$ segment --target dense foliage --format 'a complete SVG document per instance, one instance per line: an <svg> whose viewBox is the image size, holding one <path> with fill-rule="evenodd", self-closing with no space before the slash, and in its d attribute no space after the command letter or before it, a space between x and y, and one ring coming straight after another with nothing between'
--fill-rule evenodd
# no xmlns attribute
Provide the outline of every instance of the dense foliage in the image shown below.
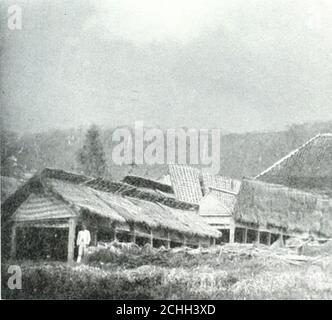
<svg viewBox="0 0 332 320"><path fill-rule="evenodd" d="M256 132L241 134L225 134L221 135L220 161L221 167L220 171L223 175L235 178L239 178L257 175L259 173L318 133L332 132L332 121L300 125L294 125L284 131L276 132ZM17 159L19 164L27 171L37 170L46 166L72 171L79 171L80 167L77 161L77 153L85 143L87 129L79 128L68 130L57 130L35 134L28 134L20 137L4 130L1 131L1 141L3 145L7 145L6 149L1 149L8 155L14 155ZM100 130L100 141L103 147L105 154L106 165L109 169L106 174L116 179L123 178L127 173L150 176L154 178L158 178L167 172L167 165L141 165L133 164L119 167L112 163L112 149L117 142L112 141L113 129Z"/></svg>
<svg viewBox="0 0 332 320"><path fill-rule="evenodd" d="M100 134L98 128L94 125L87 130L85 141L83 146L78 152L77 156L80 168L82 172L88 176L97 177L104 176L106 172L107 168L106 163L104 149L100 139Z"/></svg>

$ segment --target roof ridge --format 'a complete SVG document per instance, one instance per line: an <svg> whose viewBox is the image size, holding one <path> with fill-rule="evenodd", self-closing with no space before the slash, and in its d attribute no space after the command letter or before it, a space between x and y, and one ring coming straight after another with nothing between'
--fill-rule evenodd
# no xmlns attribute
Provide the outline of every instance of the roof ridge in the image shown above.
<svg viewBox="0 0 332 320"><path fill-rule="evenodd" d="M35 175L36 177L39 173L40 177L42 177L61 180L64 181L68 181L73 182L80 183L93 179L92 177L74 172L61 169L53 168L49 167L45 167L39 172Z"/></svg>
<svg viewBox="0 0 332 320"><path fill-rule="evenodd" d="M281 184L271 182L261 181L263 180L258 180L251 178L245 178L244 177L243 182L247 182L251 183L259 184L264 186L273 188L278 189L282 189L292 192L296 192L302 194L309 195L307 196L312 196L318 199L330 199L330 197L326 195L318 193L315 193L308 190L305 190L296 188Z"/></svg>
<svg viewBox="0 0 332 320"><path fill-rule="evenodd" d="M272 165L253 178L254 179L256 179L264 175L270 171L274 168L282 163L288 159L291 158L301 150L311 143L313 141L321 137L328 136L328 137L332 137L332 133L326 133L322 134L320 133L316 135L308 140L300 146L297 148L288 153L288 154L280 159Z"/></svg>

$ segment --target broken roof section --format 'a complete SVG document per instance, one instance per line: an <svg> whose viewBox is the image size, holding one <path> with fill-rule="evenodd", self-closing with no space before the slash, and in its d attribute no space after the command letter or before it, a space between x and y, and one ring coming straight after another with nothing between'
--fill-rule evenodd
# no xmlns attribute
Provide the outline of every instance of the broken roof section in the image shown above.
<svg viewBox="0 0 332 320"><path fill-rule="evenodd" d="M205 194L209 193L212 190L223 190L228 191L234 194L238 194L241 185L241 181L239 180L229 178L218 175L212 175L206 172L202 172L202 177L204 188ZM216 196L220 195L221 196L222 196L222 192L218 192L220 193L216 193Z"/></svg>
<svg viewBox="0 0 332 320"><path fill-rule="evenodd" d="M332 196L332 134L329 133L317 135L298 148L294 150L267 169L254 178L255 179L271 183L280 184L294 188L327 195Z"/></svg>
<svg viewBox="0 0 332 320"><path fill-rule="evenodd" d="M161 183L161 182L150 179L143 177L131 175L127 175L122 181L125 183L138 187L151 189L160 191L164 193L166 193L173 194L174 192L172 186L165 184Z"/></svg>

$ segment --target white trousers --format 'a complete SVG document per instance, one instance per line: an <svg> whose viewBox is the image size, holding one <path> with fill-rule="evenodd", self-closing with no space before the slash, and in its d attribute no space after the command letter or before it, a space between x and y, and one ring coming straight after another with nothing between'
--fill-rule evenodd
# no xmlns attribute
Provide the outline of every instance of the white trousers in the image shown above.
<svg viewBox="0 0 332 320"><path fill-rule="evenodd" d="M83 245L79 245L78 252L77 263L80 263L82 258L83 256L83 259L86 253L87 247L88 246L81 244Z"/></svg>

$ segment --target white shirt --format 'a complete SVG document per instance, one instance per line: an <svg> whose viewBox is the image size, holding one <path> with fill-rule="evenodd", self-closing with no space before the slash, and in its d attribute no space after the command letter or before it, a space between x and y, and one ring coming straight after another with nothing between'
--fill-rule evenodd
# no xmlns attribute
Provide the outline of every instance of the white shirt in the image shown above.
<svg viewBox="0 0 332 320"><path fill-rule="evenodd" d="M80 230L77 237L77 244L78 246L83 245L89 245L91 240L90 232L87 230Z"/></svg>

